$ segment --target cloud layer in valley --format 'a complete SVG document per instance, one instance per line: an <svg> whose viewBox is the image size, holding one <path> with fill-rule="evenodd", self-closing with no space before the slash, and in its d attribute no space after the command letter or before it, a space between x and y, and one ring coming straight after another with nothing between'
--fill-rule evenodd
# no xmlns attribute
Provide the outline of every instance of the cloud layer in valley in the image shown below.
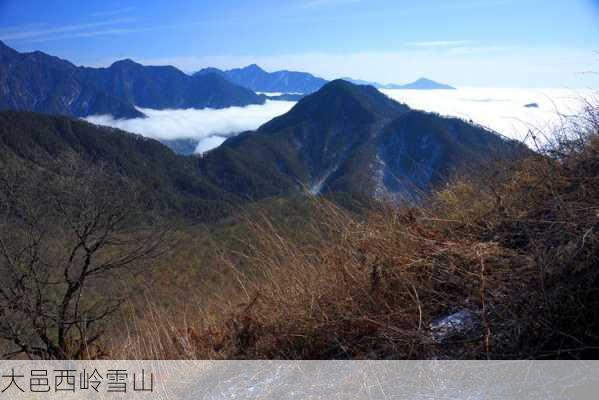
<svg viewBox="0 0 599 400"><path fill-rule="evenodd" d="M470 88L459 88L455 90L381 90L388 96L417 109L436 112L443 115L456 116L488 127L506 136L521 140L527 137L528 130L539 131L547 131L562 122L564 116L577 114L583 104L582 98L591 98L595 95L591 90L545 89ZM233 136L243 131L255 129L271 119L288 111L296 103L280 101L268 101L263 105L252 105L244 107L232 107L220 110L210 109L163 110L139 109L149 117L126 120L115 120L109 116L92 116L85 119L96 124L111 126L148 137L161 140L192 139L198 141L196 153L202 153L219 146L228 137Z"/></svg>
<svg viewBox="0 0 599 400"><path fill-rule="evenodd" d="M288 111L296 103L292 102L267 100L264 105L251 105L244 107L231 107L223 109L190 109L160 110L139 108L148 118L123 119L117 120L108 115L100 115L85 117L87 121L95 124L109 126L135 133L158 140L193 139L199 141L197 152L204 152L221 144L226 138L247 130L253 130L271 119Z"/></svg>
<svg viewBox="0 0 599 400"><path fill-rule="evenodd" d="M494 130L508 137L519 140L527 139L527 143L531 146L529 129L538 137L539 132L549 132L554 128L559 127L567 118L578 114L584 106L584 99L594 99L597 95L591 90L579 89L575 90L550 88L540 89L516 88L459 88L455 90L381 90L388 96L415 109L436 112L443 115L454 116L469 120Z"/></svg>

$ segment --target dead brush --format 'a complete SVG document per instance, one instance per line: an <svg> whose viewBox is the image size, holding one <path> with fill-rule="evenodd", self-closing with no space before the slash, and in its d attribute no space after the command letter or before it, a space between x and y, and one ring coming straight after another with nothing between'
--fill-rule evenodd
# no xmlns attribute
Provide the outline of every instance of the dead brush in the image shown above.
<svg viewBox="0 0 599 400"><path fill-rule="evenodd" d="M222 267L233 272L234 288L228 288L226 298L202 304L202 313L188 320L157 324L153 332L165 332L160 336L185 342L185 346L152 347L152 357L241 358L273 359L286 358L315 359L346 358L517 358L596 357L599 351L599 124L590 115L574 136L562 136L540 154L492 167L475 175L459 177L435 193L424 207L382 205L365 215L354 215L324 199L312 200L311 217L299 232L292 232L263 214L246 221L250 233L241 239L243 246L223 252ZM432 339L430 324L439 317L461 310L470 310L478 321L471 334L442 341Z"/></svg>
<svg viewBox="0 0 599 400"><path fill-rule="evenodd" d="M300 246L286 239L268 224L257 229L258 244L253 250L251 264L257 267L256 290L261 294L252 307L244 312L245 335L253 339L231 350L227 357L284 358L365 358L482 357L535 357L586 354L596 347L597 229L599 196L596 127L587 127L582 142L560 139L560 147L508 165L496 165L491 174L453 183L435 196L431 207L396 210L390 207L373 213L365 220L357 220L328 204L324 208L332 212L320 219L322 226L332 227L327 237L312 247ZM431 342L428 325L434 318L465 307L475 310L481 317L481 326L475 339L441 346Z"/></svg>
<svg viewBox="0 0 599 400"><path fill-rule="evenodd" d="M256 243L246 258L253 267L250 278L242 284L245 292L254 294L247 298L247 306L233 316L222 328L229 332L229 343L222 347L222 356L228 358L376 358L389 357L416 358L432 356L437 349L431 338L428 326L434 317L466 306L482 310L481 300L489 299L490 311L495 298L504 298L505 294L496 288L505 287L506 270L493 268L496 263L504 263L502 251L496 245L474 243L468 240L451 239L444 233L419 221L418 211L410 210L400 213L389 209L372 215L366 220L358 220L324 200L320 204L323 214L317 231L326 233L313 247L300 245L286 239L268 222L254 224ZM489 266L481 277L481 260ZM478 338L471 346L481 347ZM489 289L481 291L483 280Z"/></svg>

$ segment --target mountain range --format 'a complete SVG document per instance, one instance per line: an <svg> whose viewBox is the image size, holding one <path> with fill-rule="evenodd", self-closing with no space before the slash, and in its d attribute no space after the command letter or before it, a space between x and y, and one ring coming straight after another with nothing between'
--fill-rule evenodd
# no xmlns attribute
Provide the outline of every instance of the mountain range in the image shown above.
<svg viewBox="0 0 599 400"><path fill-rule="evenodd" d="M273 195L282 190L305 191L315 194L334 192L358 193L376 197L412 198L445 181L453 172L466 167L473 167L490 160L511 157L526 151L521 144L504 139L496 134L458 119L414 110L389 98L372 86L355 85L343 80L335 80L300 101L288 112L266 123L256 130L227 139L221 146L205 154L202 165L202 175L206 176L219 187L231 191L248 189L243 196L258 197L262 189Z"/></svg>
<svg viewBox="0 0 599 400"><path fill-rule="evenodd" d="M174 108L223 108L233 106L244 106L250 104L263 104L265 99L246 88L233 84L217 74L208 74L192 77L171 66L145 66L128 59L115 62L107 68L79 67L65 60L37 51L29 53L20 53L0 42L0 109L31 111L79 117L98 114L109 114L116 118L131 118L144 116L136 107L157 109Z"/></svg>
<svg viewBox="0 0 599 400"><path fill-rule="evenodd" d="M285 71L268 72L255 64L241 68L237 68L224 71L216 68L205 68L195 73L194 76L203 76L209 74L218 74L233 83L250 89L256 92L277 93L294 93L309 94L319 89L329 81L305 72L289 71ZM378 89L415 89L420 90L443 89L455 89L454 87L425 78L421 78L411 83L405 84L384 84L345 77L342 79L355 84L373 86Z"/></svg>
<svg viewBox="0 0 599 400"><path fill-rule="evenodd" d="M418 90L455 90L455 88L449 85L441 83L425 78L420 78L413 82L405 84L396 84L392 83L388 84L379 84L381 83L354 79L346 77L341 79L343 79L355 84L366 85L370 85L375 87L378 89L398 89L403 90L407 89Z"/></svg>
<svg viewBox="0 0 599 400"><path fill-rule="evenodd" d="M255 64L245 67L224 71L214 68L206 68L190 76L172 66L145 66L128 59L118 61L106 68L79 67L65 60L40 52L20 53L0 42L0 110L30 111L79 117L94 115L110 115L116 119L144 117L139 108L166 109L205 108L222 108L255 104L263 104L267 99L297 101L307 94L315 92L329 81L304 72L286 71L267 72ZM422 78L408 85L382 84L344 78L352 83L366 84L385 89L451 89L453 87ZM254 92L281 92L281 95L259 95Z"/></svg>
<svg viewBox="0 0 599 400"><path fill-rule="evenodd" d="M342 80L335 80L299 101L289 112L270 121L259 128L228 139L220 146L201 157L177 155L157 141L110 128L102 127L67 117L8 111L0 112L0 163L16 163L28 169L40 168L47 160L58 159L65 153L75 153L98 164L112 166L118 174L127 176L143 188L148 197L164 207L185 216L204 220L222 217L241 204L273 196L284 196L296 193L324 194L343 193L375 197L412 198L419 193L444 182L451 173L463 167L474 167L485 161L510 157L525 151L522 145L504 139L493 133L460 120L414 110L387 97L372 86L358 86Z"/></svg>
<svg viewBox="0 0 599 400"><path fill-rule="evenodd" d="M273 72L267 72L257 65L253 64L242 68L237 68L224 71L216 68L206 68L194 73L194 76L201 76L213 73L221 76L233 83L250 89L256 92L305 93L311 93L321 88L328 81L305 72L289 71L284 70Z"/></svg>

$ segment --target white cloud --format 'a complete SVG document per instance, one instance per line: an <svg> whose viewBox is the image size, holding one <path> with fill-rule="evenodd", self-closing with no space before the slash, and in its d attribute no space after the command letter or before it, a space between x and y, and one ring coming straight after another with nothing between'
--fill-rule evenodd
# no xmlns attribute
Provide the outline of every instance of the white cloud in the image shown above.
<svg viewBox="0 0 599 400"><path fill-rule="evenodd" d="M22 40L31 41L52 40L56 38L62 39L71 35L80 35L92 32L100 32L97 28L101 27L122 25L136 20L128 17L126 18L118 18L109 20L90 23L84 23L68 25L57 27L40 27L33 29L28 25L0 33L0 40ZM68 33L70 35L64 35Z"/></svg>
<svg viewBox="0 0 599 400"><path fill-rule="evenodd" d="M515 139L524 139L529 129L547 132L551 127L561 123L563 115L575 115L582 108L582 98L593 98L594 94L592 90L504 88L479 87L432 91L418 90L381 90L387 95L414 108L462 118L473 121ZM218 146L228 137L234 136L240 132L254 129L278 115L285 113L293 106L293 102L268 101L265 105L252 105L245 107L235 107L219 110L210 109L196 110L163 110L141 109L149 118L115 120L108 116L92 116L85 119L93 123L111 126L152 138L168 140L190 138L199 141L195 152L202 153ZM538 108L523 107L530 103L538 103Z"/></svg>
<svg viewBox="0 0 599 400"><path fill-rule="evenodd" d="M93 31L77 32L70 34L54 36L41 37L28 40L28 41L33 43L40 42L45 42L59 40L78 38L85 38L103 36L109 36L120 35L137 32L138 30L134 29L120 28L118 29L108 29Z"/></svg>
<svg viewBox="0 0 599 400"><path fill-rule="evenodd" d="M163 30L178 29L184 27L190 27L205 24L211 21L200 20L184 23L143 26L133 26L130 24L139 21L134 17L126 17L116 18L121 14L129 13L133 8L114 11L114 18L109 20L60 26L50 26L47 24L29 24L7 28L0 28L0 40L30 42L43 42L57 40L66 40L76 38L94 37L108 35L118 35Z"/></svg>
<svg viewBox="0 0 599 400"><path fill-rule="evenodd" d="M139 108L148 118L123 119L115 120L112 116L106 115L91 116L84 118L89 122L100 125L106 125L152 138L168 140L179 139L193 139L201 141L198 147L201 151L206 151L211 146L218 146L225 138L247 130L252 130L275 117L288 111L296 103L284 101L269 101L262 105L251 105L244 107L231 107L223 109L190 109L160 110Z"/></svg>
<svg viewBox="0 0 599 400"><path fill-rule="evenodd" d="M576 90L547 88L541 89L509 88L479 88L461 88L454 90L425 91L421 90L381 90L390 97L415 109L436 112L443 115L454 116L469 120L494 130L508 137L519 140L525 139L530 129L537 135L541 132L550 132L552 128L559 126L563 121L564 115L576 116L582 108L584 98L592 99L594 95L593 91L580 89ZM538 108L524 106L531 103L536 103Z"/></svg>
<svg viewBox="0 0 599 400"><path fill-rule="evenodd" d="M200 154L204 153L221 145L227 138L225 137L214 135L216 136L211 136L201 140L198 144L195 150L195 153Z"/></svg>

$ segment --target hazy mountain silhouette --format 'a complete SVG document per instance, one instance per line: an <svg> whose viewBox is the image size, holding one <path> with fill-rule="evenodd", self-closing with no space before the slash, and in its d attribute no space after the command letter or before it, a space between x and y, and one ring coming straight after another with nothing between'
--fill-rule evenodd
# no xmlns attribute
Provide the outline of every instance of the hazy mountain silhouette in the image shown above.
<svg viewBox="0 0 599 400"><path fill-rule="evenodd" d="M231 82L258 92L302 93L307 94L314 92L324 86L328 81L305 72L288 71L284 70L270 73L264 70L256 64L252 64L248 66L224 71L213 67L205 68L195 73L194 76L202 76L208 74L216 74L225 78ZM454 87L425 78L421 78L413 82L406 84L384 84L345 77L342 79L355 84L364 85L370 85L380 89L417 89L421 90L442 89L455 89Z"/></svg>
<svg viewBox="0 0 599 400"><path fill-rule="evenodd" d="M381 84L376 82L372 82L345 77L341 79L351 82L355 84L364 85L370 85L375 87L379 89L404 89L427 90L454 90L455 88L449 85L440 83L426 78L420 78L413 82L406 84L396 84L392 83L388 84Z"/></svg>
<svg viewBox="0 0 599 400"><path fill-rule="evenodd" d="M215 73L221 75L231 82L258 92L305 93L311 93L321 88L327 81L321 78L316 77L309 73L283 70L284 71L267 72L255 64L242 68L238 68L224 71L214 68L205 68L195 73L194 76L200 76L211 73Z"/></svg>

